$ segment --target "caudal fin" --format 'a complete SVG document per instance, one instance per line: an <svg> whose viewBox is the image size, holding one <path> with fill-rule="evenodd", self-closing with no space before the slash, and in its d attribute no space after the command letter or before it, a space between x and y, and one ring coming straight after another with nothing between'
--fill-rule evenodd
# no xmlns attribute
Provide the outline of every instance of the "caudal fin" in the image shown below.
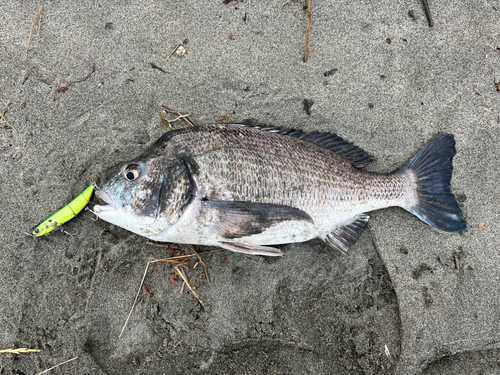
<svg viewBox="0 0 500 375"><path fill-rule="evenodd" d="M466 230L466 223L461 210L451 190L450 182L452 174L452 159L456 153L454 136L450 135L443 135L429 142L411 159L395 172L398 173L407 173L412 170L417 185L416 189L417 199L416 203L411 207L405 207L405 209L414 214L423 221L432 226L441 230L449 232L458 232Z"/></svg>

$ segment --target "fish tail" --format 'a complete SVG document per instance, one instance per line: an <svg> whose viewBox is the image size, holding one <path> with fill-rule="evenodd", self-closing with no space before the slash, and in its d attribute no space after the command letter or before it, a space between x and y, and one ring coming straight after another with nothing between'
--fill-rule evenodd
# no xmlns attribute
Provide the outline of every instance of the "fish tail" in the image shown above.
<svg viewBox="0 0 500 375"><path fill-rule="evenodd" d="M429 142L412 158L394 173L409 175L415 183L414 198L410 204L404 208L431 226L447 232L460 232L466 230L466 222L454 195L451 191L452 163L453 158L456 153L454 136L450 135L443 135Z"/></svg>

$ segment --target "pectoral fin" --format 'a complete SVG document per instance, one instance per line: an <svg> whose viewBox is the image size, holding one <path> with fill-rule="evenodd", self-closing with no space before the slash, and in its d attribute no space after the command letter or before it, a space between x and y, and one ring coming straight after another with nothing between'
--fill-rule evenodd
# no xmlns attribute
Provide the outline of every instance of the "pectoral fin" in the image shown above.
<svg viewBox="0 0 500 375"><path fill-rule="evenodd" d="M341 253L345 255L349 255L349 250L359 239L362 231L369 219L369 215L361 214L355 217L354 221L347 225L338 228L333 231L325 236L324 241L333 248Z"/></svg>
<svg viewBox="0 0 500 375"><path fill-rule="evenodd" d="M313 223L312 218L305 212L296 208L282 205L266 204L247 202L221 201L202 201L205 218L207 223L218 235L227 239L234 239L261 233L268 228L275 224L286 221L305 221Z"/></svg>
<svg viewBox="0 0 500 375"><path fill-rule="evenodd" d="M235 252L243 253L253 255L276 256L281 256L284 254L280 250L276 248L263 246L242 244L243 243L236 243L222 242L218 244L221 248Z"/></svg>

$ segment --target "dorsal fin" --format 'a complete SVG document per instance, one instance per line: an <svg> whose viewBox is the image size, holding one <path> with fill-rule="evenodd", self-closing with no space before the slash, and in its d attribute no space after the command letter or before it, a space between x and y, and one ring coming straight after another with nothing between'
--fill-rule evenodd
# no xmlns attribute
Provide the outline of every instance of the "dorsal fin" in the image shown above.
<svg viewBox="0 0 500 375"><path fill-rule="evenodd" d="M253 124L241 124L246 127L250 127L283 135L293 136L328 149L342 156L350 161L356 168L361 168L372 162L371 156L362 149L343 139L337 135L332 133L322 133L317 131L309 133L304 132L300 130L288 129L284 129L272 126L265 126Z"/></svg>

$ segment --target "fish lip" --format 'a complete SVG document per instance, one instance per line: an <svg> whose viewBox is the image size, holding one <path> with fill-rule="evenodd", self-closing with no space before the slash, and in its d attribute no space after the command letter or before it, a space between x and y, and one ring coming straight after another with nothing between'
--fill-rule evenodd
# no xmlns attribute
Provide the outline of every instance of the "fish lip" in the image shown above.
<svg viewBox="0 0 500 375"><path fill-rule="evenodd" d="M112 195L102 190L99 190L94 194L101 200L108 204L106 205L97 205L94 207L94 211L99 212L113 210L120 207L121 205L118 199L116 198Z"/></svg>

